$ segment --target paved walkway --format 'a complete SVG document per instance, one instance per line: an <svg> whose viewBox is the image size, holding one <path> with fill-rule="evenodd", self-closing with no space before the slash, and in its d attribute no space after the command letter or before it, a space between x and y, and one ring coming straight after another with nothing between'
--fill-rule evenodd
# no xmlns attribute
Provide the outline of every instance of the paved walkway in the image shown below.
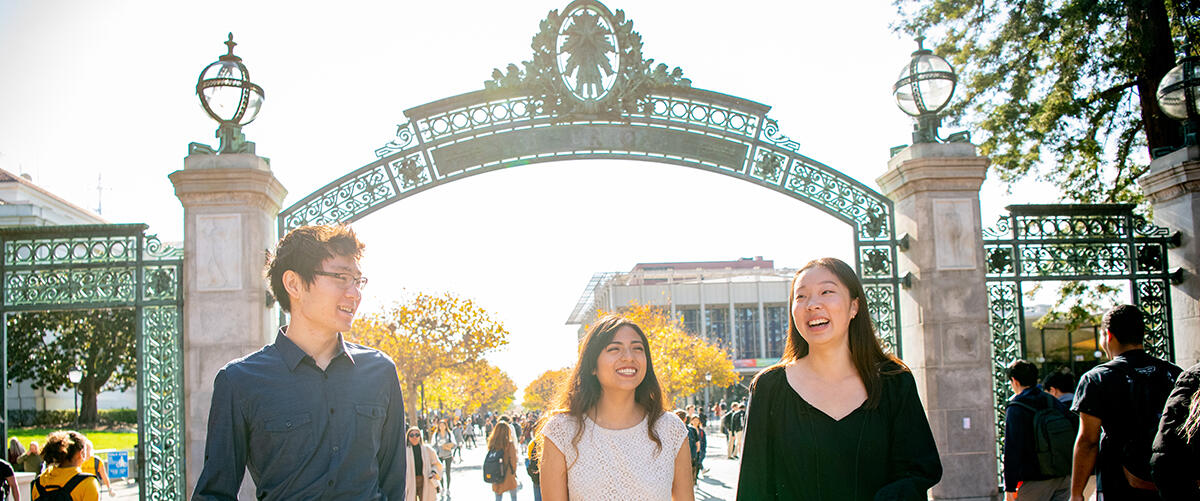
<svg viewBox="0 0 1200 501"><path fill-rule="evenodd" d="M739 461L725 458L726 439L720 432L709 432L708 437L708 450L705 465L710 471L706 474L702 473L695 490L697 501L731 501L735 499ZM450 497L441 499L465 501L481 501L494 499L490 484L485 483L482 478L482 464L486 451L481 442L480 447L462 450L462 459L455 459L451 476ZM524 470L524 457L521 457L518 475L521 486L517 492L517 499L523 501L532 501L534 497L531 481ZM502 500L508 501L510 495L506 493Z"/></svg>
<svg viewBox="0 0 1200 501"><path fill-rule="evenodd" d="M731 501L735 500L739 461L725 458L726 439L720 432L709 432L708 437L708 450L705 465L710 471L706 474L702 473L695 490L697 501ZM445 499L454 499L464 501L481 501L495 499L489 485L482 480L482 463L487 451L480 440L480 447L462 450L462 460L456 459L452 467L450 497ZM111 482L117 496L113 497L103 492L101 501L138 501L138 484L121 480ZM518 476L522 485L517 494L518 500L533 501L532 484L524 469L522 456ZM508 501L510 496L506 493L503 500Z"/></svg>

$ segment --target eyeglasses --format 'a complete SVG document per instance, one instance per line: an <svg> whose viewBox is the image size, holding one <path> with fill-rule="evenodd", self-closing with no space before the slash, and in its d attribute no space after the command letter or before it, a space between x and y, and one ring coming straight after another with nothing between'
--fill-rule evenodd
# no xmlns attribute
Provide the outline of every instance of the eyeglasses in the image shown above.
<svg viewBox="0 0 1200 501"><path fill-rule="evenodd" d="M328 272L320 270L313 270L314 274L333 278L338 281L339 285L347 289L351 287L351 285L356 285L360 290L365 289L368 283L367 277L361 276L355 277L347 273L340 273Z"/></svg>
<svg viewBox="0 0 1200 501"><path fill-rule="evenodd" d="M420 434L418 433L411 433L407 435L409 439L410 438L415 438L420 437Z"/></svg>

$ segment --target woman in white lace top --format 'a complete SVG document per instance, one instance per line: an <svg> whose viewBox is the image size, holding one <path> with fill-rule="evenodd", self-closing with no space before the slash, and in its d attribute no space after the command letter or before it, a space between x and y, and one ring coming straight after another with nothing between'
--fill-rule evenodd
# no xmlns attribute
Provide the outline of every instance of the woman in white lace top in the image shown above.
<svg viewBox="0 0 1200 501"><path fill-rule="evenodd" d="M557 410L551 413L539 430L538 436L542 449L540 489L544 501L622 501L634 499L648 501L694 501L690 454L685 426L676 416L665 412L662 392L654 372L647 338L639 326L625 318L610 315L597 320L585 336L579 358L567 383L558 397Z"/></svg>

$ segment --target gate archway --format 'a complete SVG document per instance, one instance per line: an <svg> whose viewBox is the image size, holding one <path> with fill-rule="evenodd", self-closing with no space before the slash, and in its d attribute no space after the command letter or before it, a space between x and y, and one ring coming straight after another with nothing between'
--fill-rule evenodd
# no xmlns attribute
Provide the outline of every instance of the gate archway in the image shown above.
<svg viewBox="0 0 1200 501"><path fill-rule="evenodd" d="M407 110L394 140L375 151L377 159L327 184L279 213L278 234L306 224L352 222L410 196L467 177L520 165L574 159L642 160L684 166L733 177L784 194L819 209L853 228L854 263L866 287L867 303L882 341L899 355L899 279L893 205L888 198L856 180L801 153L796 142L782 134L776 121L767 116L770 107L750 100L692 87L682 71L643 57L641 37L621 10L613 12L596 0L575 0L561 11L550 11L533 38L533 58L494 72L484 89L439 100Z"/></svg>

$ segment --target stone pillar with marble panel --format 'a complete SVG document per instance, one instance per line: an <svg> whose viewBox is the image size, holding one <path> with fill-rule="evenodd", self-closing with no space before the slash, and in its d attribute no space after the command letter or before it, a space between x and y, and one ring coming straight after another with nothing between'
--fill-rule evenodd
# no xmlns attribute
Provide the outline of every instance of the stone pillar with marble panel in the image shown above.
<svg viewBox="0 0 1200 501"><path fill-rule="evenodd" d="M271 171L267 159L251 154L240 153L210 154L194 152L185 158L184 168L169 175L184 210L184 330L183 334L185 403L186 469L188 495L192 492L203 465L206 431L215 373L228 362L254 352L274 339L274 319L267 301L267 288L262 275L267 250L274 247L276 222L286 191ZM248 480L243 486L241 498L254 498L252 486Z"/></svg>
<svg viewBox="0 0 1200 501"><path fill-rule="evenodd" d="M1180 231L1181 245L1168 251L1169 267L1183 269L1183 281L1171 288L1171 306L1176 364L1185 368L1200 362L1200 305L1200 242L1197 238L1200 233L1200 146L1192 145L1154 159L1147 170L1138 181L1152 205L1156 225Z"/></svg>
<svg viewBox="0 0 1200 501"><path fill-rule="evenodd" d="M877 180L886 195L894 201L896 235L908 234L910 247L899 255L899 273L912 273L914 280L900 295L903 358L913 371L938 447L944 471L941 482L932 490L933 499L992 500L998 493L989 326L979 196L989 160L976 154L974 145L964 143L922 143L907 147L890 159L887 172Z"/></svg>

